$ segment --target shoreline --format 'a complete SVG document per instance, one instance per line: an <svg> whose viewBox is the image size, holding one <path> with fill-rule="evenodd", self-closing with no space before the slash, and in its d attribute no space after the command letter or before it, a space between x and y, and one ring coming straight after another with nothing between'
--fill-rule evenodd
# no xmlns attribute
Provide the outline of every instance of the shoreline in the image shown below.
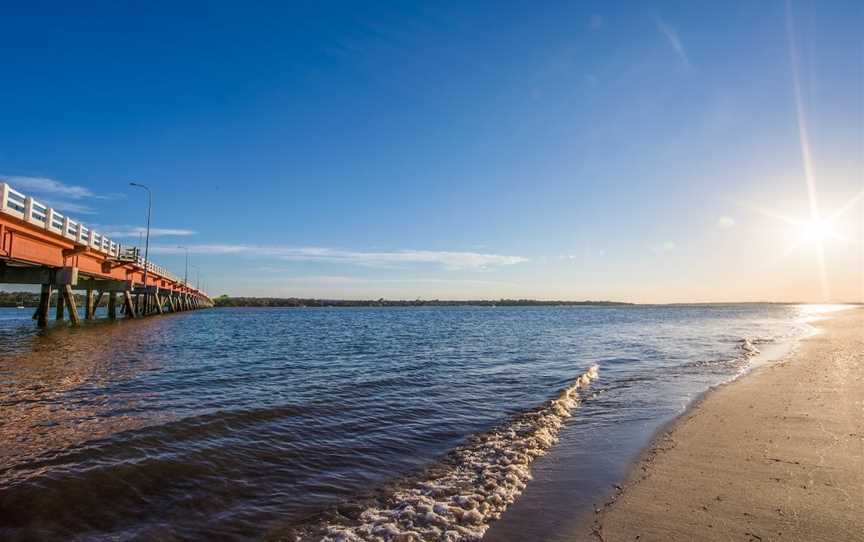
<svg viewBox="0 0 864 542"><path fill-rule="evenodd" d="M582 526L592 524L596 507L618 494L634 465L638 463L653 442L715 390L735 382L794 353L803 340L817 333L811 318L799 317L789 321L797 330L787 336L764 342L764 336L754 339L759 349L755 351L747 335L740 335L740 353L747 359L746 365L723 379L697 390L671 416L664 415L655 423L648 421L643 424L655 426L647 430L642 430L643 423L635 420L624 423L630 426L610 441L608 431L599 437L612 449L602 450L592 444L599 436L569 428L562 431L562 441L532 469L533 479L523 496L509 508L502 518L492 524L483 539L498 542L517 542L534 538L551 542L567 541ZM591 471L591 454L602 454L609 459L593 465L603 471ZM586 397L581 409L593 409L595 397ZM567 484L574 484L583 489L579 495L571 494ZM576 419L592 415L582 412ZM601 414L604 408L600 407L593 415Z"/></svg>
<svg viewBox="0 0 864 542"><path fill-rule="evenodd" d="M773 522L781 528L771 531L766 529L773 519L756 513L753 506L765 492L760 483L752 483L754 456L745 456L744 464L737 460L741 448L759 439L761 429L777 430L777 426L759 427L758 420L745 417L731 432L750 434L751 442L730 439L733 435L717 436L718 423L704 424L705 417L718 417L737 407L728 403L733 399L769 402L784 394L775 392L770 399L745 393L754 388L766 394L776 390L774 371L781 370L796 374L815 370L814 364L825 361L840 342L844 343L842 353L851 356L851 369L856 371L854 396L861 420L864 370L860 345L864 336L864 307L853 306L807 323L813 329L793 340L782 355L763 360L729 380L705 390L678 416L659 427L628 468L626 476L589 512L580 515L578 528L566 539L576 541L659 540L724 540L728 539L761 540L864 540L864 481L864 431L855 431L849 434L853 451L845 457L860 474L853 490L857 495L855 514L844 515L838 524L839 534L818 534L807 529L797 531L783 518L783 507L772 509L782 518ZM732 486L743 483L742 494L748 496L740 500L733 495L726 500L719 494L711 497L718 503L728 503L726 507L739 508L738 514L719 513L710 503L702 504L718 483ZM768 463L796 465L805 469L806 462L768 457ZM787 503L800 498L778 496L776 491L769 491L772 496ZM744 527L743 523L760 525L764 534L758 534L757 529ZM712 461L729 454L725 465ZM717 442L705 443L712 431ZM755 433L743 427L757 425ZM778 485L782 478L768 477ZM864 430L859 420L855 429ZM833 480L825 486L837 487Z"/></svg>

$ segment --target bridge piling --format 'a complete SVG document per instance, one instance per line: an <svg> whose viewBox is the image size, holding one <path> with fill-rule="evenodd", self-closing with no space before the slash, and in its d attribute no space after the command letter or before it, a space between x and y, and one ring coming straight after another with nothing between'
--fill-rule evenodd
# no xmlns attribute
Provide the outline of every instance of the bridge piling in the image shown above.
<svg viewBox="0 0 864 542"><path fill-rule="evenodd" d="M79 315L78 315L76 303L73 291L71 285L67 284L63 286L62 291L70 320L74 326L79 324Z"/></svg>
<svg viewBox="0 0 864 542"><path fill-rule="evenodd" d="M55 318L58 322L64 320L65 302L64 298L60 290L57 290L57 296L56 305Z"/></svg>
<svg viewBox="0 0 864 542"><path fill-rule="evenodd" d="M137 314L133 303L132 297L129 291L124 291L124 299L125 313L126 317L132 319L136 318Z"/></svg>
<svg viewBox="0 0 864 542"><path fill-rule="evenodd" d="M108 318L111 320L116 320L117 316L117 293L113 291L109 291L108 308Z"/></svg>
<svg viewBox="0 0 864 542"><path fill-rule="evenodd" d="M41 287L39 305L36 312L37 326L42 328L47 327L48 323L49 310L50 306L50 298L52 294L52 288L50 284L42 284Z"/></svg>
<svg viewBox="0 0 864 542"><path fill-rule="evenodd" d="M85 320L93 320L95 315L95 291L91 288L87 288L86 293L85 316Z"/></svg>

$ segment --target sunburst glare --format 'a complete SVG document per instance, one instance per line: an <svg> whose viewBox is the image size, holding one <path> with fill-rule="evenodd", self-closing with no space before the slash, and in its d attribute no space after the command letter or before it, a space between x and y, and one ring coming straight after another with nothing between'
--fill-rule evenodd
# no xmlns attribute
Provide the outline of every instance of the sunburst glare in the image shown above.
<svg viewBox="0 0 864 542"><path fill-rule="evenodd" d="M837 235L836 234L830 221L824 220L811 220L800 224L800 237L802 241L809 242L822 242Z"/></svg>

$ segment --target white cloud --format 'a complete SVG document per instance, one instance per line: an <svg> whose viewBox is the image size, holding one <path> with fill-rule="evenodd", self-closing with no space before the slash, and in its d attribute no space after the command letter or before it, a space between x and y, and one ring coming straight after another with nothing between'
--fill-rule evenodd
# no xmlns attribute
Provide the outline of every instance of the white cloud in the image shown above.
<svg viewBox="0 0 864 542"><path fill-rule="evenodd" d="M80 203L58 200L53 198L35 197L36 200L45 205L63 213L69 213L73 215L89 215L97 213L92 207Z"/></svg>
<svg viewBox="0 0 864 542"><path fill-rule="evenodd" d="M0 178L4 179L15 189L26 193L45 194L63 198L80 199L95 196L90 190L82 186L68 185L53 179L42 177L14 176L5 176Z"/></svg>
<svg viewBox="0 0 864 542"><path fill-rule="evenodd" d="M320 261L336 263L345 263L369 266L384 266L409 263L428 263L440 265L446 268L469 268L478 269L491 266L513 265L527 260L517 256L508 256L470 252L459 252L408 250L392 252L367 252L347 251L313 247L309 248L290 249L280 256L284 260L305 261Z"/></svg>
<svg viewBox="0 0 864 542"><path fill-rule="evenodd" d="M335 249L322 247L292 247L270 246L228 245L216 245L190 245L189 249L191 253L216 255L237 254L278 258L287 261L304 261L354 265L373 267L390 267L411 264L428 264L435 265L448 269L467 269L480 270L491 267L506 266L527 262L527 257L470 252L411 250L366 252ZM157 246L152 249L154 253L171 254L183 253L182 249L169 246Z"/></svg>
<svg viewBox="0 0 864 542"><path fill-rule="evenodd" d="M665 38L669 44L680 58L685 67L690 68L690 61L682 43L675 29L670 26L659 17L655 21L658 29Z"/></svg>
<svg viewBox="0 0 864 542"><path fill-rule="evenodd" d="M672 241L666 241L661 243L655 244L650 247L653 252L658 253L671 252L677 249L677 244Z"/></svg>
<svg viewBox="0 0 864 542"><path fill-rule="evenodd" d="M721 216L717 221L717 226L722 229L728 229L734 227L736 223L732 217L726 216Z"/></svg>
<svg viewBox="0 0 864 542"><path fill-rule="evenodd" d="M120 238L136 238L140 235L146 235L146 228L139 226L131 226L125 225L121 226L111 225L94 226L94 229L103 233L109 237ZM161 228L150 228L150 237L171 236L186 236L195 235L197 232L193 230L183 229Z"/></svg>
<svg viewBox="0 0 864 542"><path fill-rule="evenodd" d="M343 284L347 285L360 284L379 284L383 285L390 284L463 284L486 285L515 285L507 282L465 279L419 278L375 278L344 276L318 275L285 277L280 280L286 283L317 284ZM269 271L275 272L277 268L268 268Z"/></svg>
<svg viewBox="0 0 864 542"><path fill-rule="evenodd" d="M97 195L87 188L82 186L67 184L57 180L45 177L19 176L6 176L0 175L0 181L6 182L14 189L34 198L41 203L62 212L77 214L92 214L96 211L89 205L85 204L82 200L91 199L107 199L121 196L119 194L103 195Z"/></svg>
<svg viewBox="0 0 864 542"><path fill-rule="evenodd" d="M237 245L224 245L215 244L211 245L192 245L188 246L190 253L209 255L220 255L246 253L252 255L262 255L273 256L272 250L265 251L264 247L257 247ZM174 246L154 246L150 248L154 253L163 254L185 254L185 250Z"/></svg>

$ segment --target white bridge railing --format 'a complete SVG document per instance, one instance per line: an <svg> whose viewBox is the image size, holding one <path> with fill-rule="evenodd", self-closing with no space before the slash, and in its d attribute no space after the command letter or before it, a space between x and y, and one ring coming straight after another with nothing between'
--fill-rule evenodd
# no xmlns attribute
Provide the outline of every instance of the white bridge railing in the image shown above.
<svg viewBox="0 0 864 542"><path fill-rule="evenodd" d="M71 240L77 244L85 246L102 253L112 258L133 263L142 268L146 267L143 258L137 252L131 253L124 250L120 244L93 230L86 227L83 223L73 220L68 217L24 194L15 190L7 183L0 181L0 212L10 215L50 232ZM176 282L182 282L162 266L157 265L152 262L147 262L146 268L148 272Z"/></svg>

